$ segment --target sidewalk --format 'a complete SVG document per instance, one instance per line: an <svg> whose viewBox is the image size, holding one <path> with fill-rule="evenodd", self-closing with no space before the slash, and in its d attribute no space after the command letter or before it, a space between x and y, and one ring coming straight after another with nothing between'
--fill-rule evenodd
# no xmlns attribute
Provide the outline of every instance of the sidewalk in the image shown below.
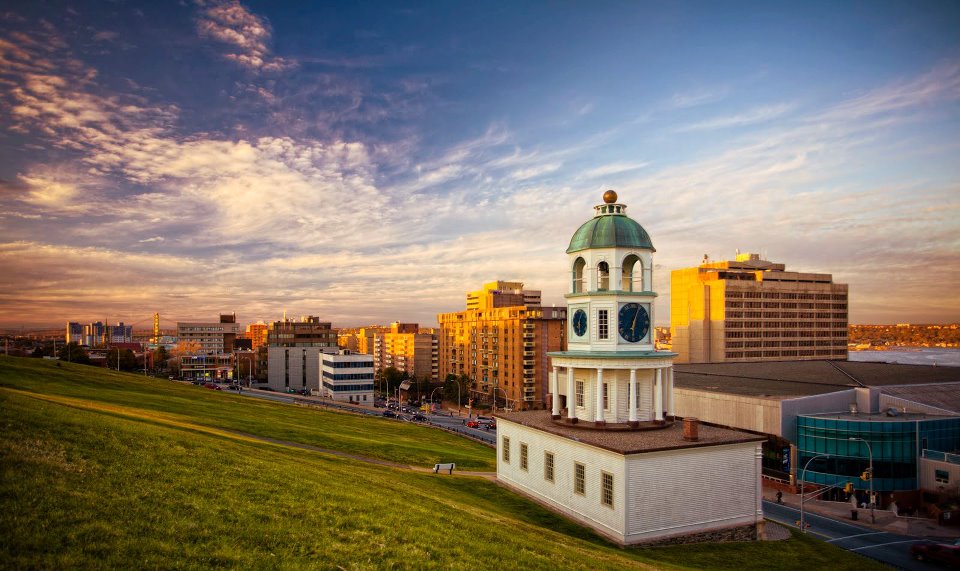
<svg viewBox="0 0 960 571"><path fill-rule="evenodd" d="M871 523L870 508L858 508L858 521L853 522L851 516L852 507L850 503L815 500L804 500L804 511L859 525L876 530L912 536L924 536L945 538L955 538L960 537L960 528L939 526L934 519L909 517L900 517L887 510L874 509L876 523ZM787 506L799 509L800 505L800 498L798 494L783 492L782 503ZM772 487L763 486L763 499L776 503L776 494L778 490Z"/></svg>

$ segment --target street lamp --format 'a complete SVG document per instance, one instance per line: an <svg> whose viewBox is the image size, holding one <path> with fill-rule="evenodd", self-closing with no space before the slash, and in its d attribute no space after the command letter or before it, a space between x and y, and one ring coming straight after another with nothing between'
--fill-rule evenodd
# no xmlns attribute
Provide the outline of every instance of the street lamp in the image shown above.
<svg viewBox="0 0 960 571"><path fill-rule="evenodd" d="M801 472L800 481L800 528L803 533L806 533L805 524L804 499L805 494L804 489L804 476L808 466L815 459L821 457L828 458L830 454L819 454L810 458L805 464Z"/></svg>
<svg viewBox="0 0 960 571"><path fill-rule="evenodd" d="M862 442L867 445L869 457L869 466L868 470L869 474L869 499L871 511L871 522L875 523L874 503L873 482L874 474L873 470L872 453L872 448L867 440L857 437L849 437L848 441L857 441Z"/></svg>
<svg viewBox="0 0 960 571"><path fill-rule="evenodd" d="M496 411L496 390L498 389L504 392L505 402L505 410L509 405L509 398L506 392L501 386L495 385L494 388L494 414Z"/></svg>
<svg viewBox="0 0 960 571"><path fill-rule="evenodd" d="M432 406L434 403L433 397L436 392L436 391L441 390L444 388L442 387L436 387L432 391L428 400L429 400ZM442 405L442 401L441 399L441 403Z"/></svg>

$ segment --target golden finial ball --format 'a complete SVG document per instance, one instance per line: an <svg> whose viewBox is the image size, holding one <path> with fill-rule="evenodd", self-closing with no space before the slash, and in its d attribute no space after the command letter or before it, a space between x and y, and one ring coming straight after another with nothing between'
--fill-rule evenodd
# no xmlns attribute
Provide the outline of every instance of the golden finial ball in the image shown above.
<svg viewBox="0 0 960 571"><path fill-rule="evenodd" d="M607 190L603 195L603 199L605 203L610 204L615 203L618 197L616 192L613 190Z"/></svg>

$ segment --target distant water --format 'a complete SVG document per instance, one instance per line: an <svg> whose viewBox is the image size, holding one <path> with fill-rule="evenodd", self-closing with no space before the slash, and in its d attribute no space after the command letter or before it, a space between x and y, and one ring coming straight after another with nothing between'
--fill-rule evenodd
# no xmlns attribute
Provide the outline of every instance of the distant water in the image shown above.
<svg viewBox="0 0 960 571"><path fill-rule="evenodd" d="M860 362L882 362L917 365L930 365L956 367L960 367L960 349L946 348L897 348L889 351L850 351L848 360Z"/></svg>

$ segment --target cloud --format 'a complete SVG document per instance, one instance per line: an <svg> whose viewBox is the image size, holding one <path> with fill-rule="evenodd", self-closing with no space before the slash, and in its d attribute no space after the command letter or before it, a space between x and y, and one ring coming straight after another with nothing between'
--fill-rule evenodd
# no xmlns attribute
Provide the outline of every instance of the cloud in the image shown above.
<svg viewBox="0 0 960 571"><path fill-rule="evenodd" d="M138 240L139 243L163 242L166 239L162 236L155 236L150 238Z"/></svg>
<svg viewBox="0 0 960 571"><path fill-rule="evenodd" d="M272 55L269 45L272 38L272 29L267 21L251 12L236 0L224 0L214 1L198 0L201 10L197 23L197 29L201 36L211 38L227 46L230 51L224 55L225 58L249 70L261 72L276 72L289 70L297 65L295 61Z"/></svg>
<svg viewBox="0 0 960 571"><path fill-rule="evenodd" d="M704 121L681 126L676 129L677 132L712 130L751 125L770 121L792 111L796 105L783 103L775 105L760 107L739 114L712 118Z"/></svg>
<svg viewBox="0 0 960 571"><path fill-rule="evenodd" d="M716 102L721 100L728 96L731 90L727 87L719 87L712 89L705 89L681 93L675 93L670 100L670 105L674 108L680 109L694 107Z"/></svg>

